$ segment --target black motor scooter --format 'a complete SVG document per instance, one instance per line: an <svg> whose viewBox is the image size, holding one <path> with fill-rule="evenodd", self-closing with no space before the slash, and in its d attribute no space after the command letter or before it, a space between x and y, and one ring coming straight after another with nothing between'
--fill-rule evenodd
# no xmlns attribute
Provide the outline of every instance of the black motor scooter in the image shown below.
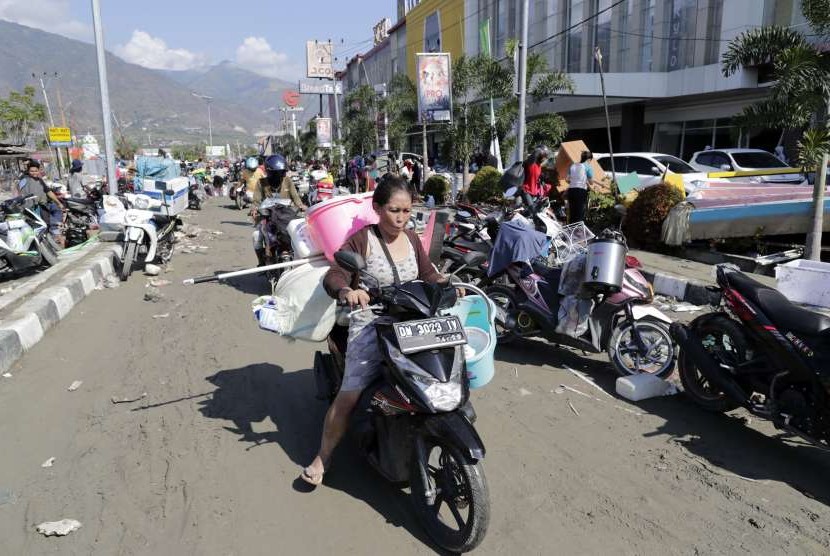
<svg viewBox="0 0 830 556"><path fill-rule="evenodd" d="M385 364L382 376L364 390L352 415L350 429L360 451L374 468L389 481L409 486L416 512L427 533L440 546L455 553L473 550L483 540L488 526L490 510L488 490L481 462L485 454L485 448L473 425L475 414L469 400L469 386L464 355L466 336L459 317L441 315L441 310L451 307L457 302L454 288L415 281L369 291L376 313L391 317L390 322L380 318L375 324ZM336 326L328 338L329 353L316 352L314 368L319 398L333 401L343 379L347 329ZM352 272L359 272L369 281L376 280L365 272L366 264L360 255L342 251L334 254L338 264Z"/></svg>

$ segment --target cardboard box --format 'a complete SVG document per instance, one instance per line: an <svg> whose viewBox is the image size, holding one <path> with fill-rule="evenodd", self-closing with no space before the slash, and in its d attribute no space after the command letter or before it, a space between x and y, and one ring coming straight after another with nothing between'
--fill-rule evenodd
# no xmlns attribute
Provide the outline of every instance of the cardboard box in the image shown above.
<svg viewBox="0 0 830 556"><path fill-rule="evenodd" d="M569 168L572 164L580 161L581 153L586 150L590 150L584 142L580 140L578 141L571 141L562 143L559 148L555 161L555 167L560 179L567 180ZM591 165L595 180L602 181L605 177L605 173L596 160L591 160Z"/></svg>

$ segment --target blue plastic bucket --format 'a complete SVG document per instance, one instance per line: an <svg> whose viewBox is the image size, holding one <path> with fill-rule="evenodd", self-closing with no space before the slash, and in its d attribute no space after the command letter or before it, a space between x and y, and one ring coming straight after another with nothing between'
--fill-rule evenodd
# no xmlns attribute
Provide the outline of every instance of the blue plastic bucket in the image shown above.
<svg viewBox="0 0 830 556"><path fill-rule="evenodd" d="M494 324L496 309L492 301L477 295L469 295L459 299L457 304L446 312L459 317L468 336L468 344L464 346L466 365L471 389L479 388L488 384L493 377L495 372L494 353L497 341ZM490 305L488 312L488 301Z"/></svg>

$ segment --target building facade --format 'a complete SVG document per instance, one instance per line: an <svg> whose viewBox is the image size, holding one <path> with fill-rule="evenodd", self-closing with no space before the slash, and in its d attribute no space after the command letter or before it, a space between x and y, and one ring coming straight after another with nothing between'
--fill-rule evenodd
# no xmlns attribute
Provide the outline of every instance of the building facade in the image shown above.
<svg viewBox="0 0 830 556"><path fill-rule="evenodd" d="M742 70L725 79L719 62L730 41L746 30L769 24L798 27L804 23L799 0L628 0L619 4L612 0L530 0L529 41L531 51L544 54L550 67L568 73L575 83L575 93L529 107L529 117L555 110L568 120L570 138L582 138L596 151L607 150L608 144L595 48L600 47L611 119L613 147L617 151L655 151L687 158L706 147L748 146L771 149L780 140L780 130L739 130L731 119L746 106L766 96L766 87L755 70ZM521 0L464 0L467 17L465 52L473 56L481 51L479 30L488 19L493 57L504 57L507 40L519 36Z"/></svg>

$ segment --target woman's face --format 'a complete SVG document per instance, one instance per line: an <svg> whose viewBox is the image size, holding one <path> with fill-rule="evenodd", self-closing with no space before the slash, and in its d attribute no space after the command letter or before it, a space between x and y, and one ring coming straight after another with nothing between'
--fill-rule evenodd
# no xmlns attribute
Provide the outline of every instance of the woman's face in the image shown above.
<svg viewBox="0 0 830 556"><path fill-rule="evenodd" d="M391 197L388 203L384 206L374 205L375 210L379 216L379 226L388 233L392 234L396 234L404 230L410 218L412 203L412 199L408 192L400 191L396 191Z"/></svg>

